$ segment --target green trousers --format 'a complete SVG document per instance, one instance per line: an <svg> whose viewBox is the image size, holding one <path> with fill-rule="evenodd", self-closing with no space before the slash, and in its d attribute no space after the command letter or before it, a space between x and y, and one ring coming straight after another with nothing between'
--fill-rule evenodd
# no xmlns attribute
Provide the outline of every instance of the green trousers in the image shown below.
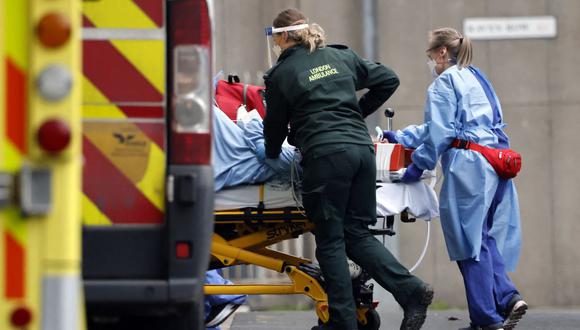
<svg viewBox="0 0 580 330"><path fill-rule="evenodd" d="M368 226L376 222L376 162L373 148L366 145L341 144L319 146L312 149L304 157L302 164L304 173L303 184L303 202L308 218L315 223L316 255L326 282L330 311L330 325L335 328L344 329L357 329L354 299L347 261L347 257L367 271L375 281L392 294L399 304L403 306L410 300L413 293L423 282L418 278L410 274L383 245L371 233Z"/></svg>

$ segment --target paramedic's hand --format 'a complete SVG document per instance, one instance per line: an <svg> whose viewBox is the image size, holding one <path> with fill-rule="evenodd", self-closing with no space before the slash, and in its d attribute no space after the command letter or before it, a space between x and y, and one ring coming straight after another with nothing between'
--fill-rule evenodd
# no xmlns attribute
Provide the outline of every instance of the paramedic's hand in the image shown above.
<svg viewBox="0 0 580 330"><path fill-rule="evenodd" d="M257 157L260 162L264 162L266 158L265 149L265 145L263 144L259 144L256 149L256 155Z"/></svg>
<svg viewBox="0 0 580 330"><path fill-rule="evenodd" d="M401 182L406 183L411 183L416 182L420 180L423 173L423 170L422 170L417 167L412 163L409 165L402 178L401 177Z"/></svg>
<svg viewBox="0 0 580 330"><path fill-rule="evenodd" d="M395 131L385 130L383 132L383 138L387 140L390 143L399 143L397 139Z"/></svg>

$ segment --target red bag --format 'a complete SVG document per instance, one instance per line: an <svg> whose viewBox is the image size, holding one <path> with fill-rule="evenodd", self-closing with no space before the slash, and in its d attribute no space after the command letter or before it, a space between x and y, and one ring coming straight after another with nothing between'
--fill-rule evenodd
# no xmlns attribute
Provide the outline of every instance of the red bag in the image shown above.
<svg viewBox="0 0 580 330"><path fill-rule="evenodd" d="M483 146L469 141L456 139L451 145L452 147L462 149L470 149L481 153L494 169L500 178L509 179L516 177L521 169L521 155L517 152L511 149L495 149Z"/></svg>
<svg viewBox="0 0 580 330"><path fill-rule="evenodd" d="M256 109L263 119L265 115L265 107L263 95L265 89L264 87L256 86L240 83L238 77L230 75L228 81L222 80L218 81L216 89L215 98L219 108L231 119L235 121L237 116L237 110L242 104L246 105L247 112Z"/></svg>

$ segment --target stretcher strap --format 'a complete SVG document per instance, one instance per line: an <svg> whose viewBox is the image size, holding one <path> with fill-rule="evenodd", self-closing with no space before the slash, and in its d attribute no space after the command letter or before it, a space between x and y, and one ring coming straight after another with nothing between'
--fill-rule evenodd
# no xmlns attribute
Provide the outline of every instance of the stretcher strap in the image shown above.
<svg viewBox="0 0 580 330"><path fill-rule="evenodd" d="M261 184L259 187L259 198L258 211L261 212L265 209L264 199L265 193L265 188L264 184Z"/></svg>
<svg viewBox="0 0 580 330"><path fill-rule="evenodd" d="M244 84L243 87L243 103L247 108L247 98L248 84ZM253 109L247 109L248 111Z"/></svg>
<svg viewBox="0 0 580 330"><path fill-rule="evenodd" d="M261 225L265 223L277 223L281 221L291 223L289 222L297 221L301 222L308 221L303 211L294 207L290 207L267 210L260 210L248 207L246 208L236 210L220 211L214 212L214 218L216 222L216 225L235 223L244 223L249 226L252 226L256 224Z"/></svg>
<svg viewBox="0 0 580 330"><path fill-rule="evenodd" d="M259 185L259 199L260 203L263 203L264 201L265 189L264 184L260 184L262 185Z"/></svg>

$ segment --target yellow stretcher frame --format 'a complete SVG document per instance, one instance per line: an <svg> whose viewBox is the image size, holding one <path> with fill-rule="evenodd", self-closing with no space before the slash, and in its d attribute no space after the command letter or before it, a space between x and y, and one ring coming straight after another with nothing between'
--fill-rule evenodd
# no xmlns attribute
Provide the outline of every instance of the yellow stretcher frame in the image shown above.
<svg viewBox="0 0 580 330"><path fill-rule="evenodd" d="M263 210L263 186L260 186L260 202L256 208L221 211L215 211L215 227L211 247L212 259L225 267L241 264L250 264L288 275L290 283L286 284L245 284L223 285L204 285L204 291L206 295L253 295L274 294L279 295L302 294L314 300L316 314L321 321L325 323L329 320L328 298L324 289L315 278L299 269L300 264L310 264L311 260L270 249L267 247L285 240L295 238L314 229L314 224L307 219L304 211L298 208L291 208ZM358 306L357 311L358 322L363 325L367 324L367 312L374 306ZM236 230L232 237L227 239L218 230L221 225L236 225Z"/></svg>

